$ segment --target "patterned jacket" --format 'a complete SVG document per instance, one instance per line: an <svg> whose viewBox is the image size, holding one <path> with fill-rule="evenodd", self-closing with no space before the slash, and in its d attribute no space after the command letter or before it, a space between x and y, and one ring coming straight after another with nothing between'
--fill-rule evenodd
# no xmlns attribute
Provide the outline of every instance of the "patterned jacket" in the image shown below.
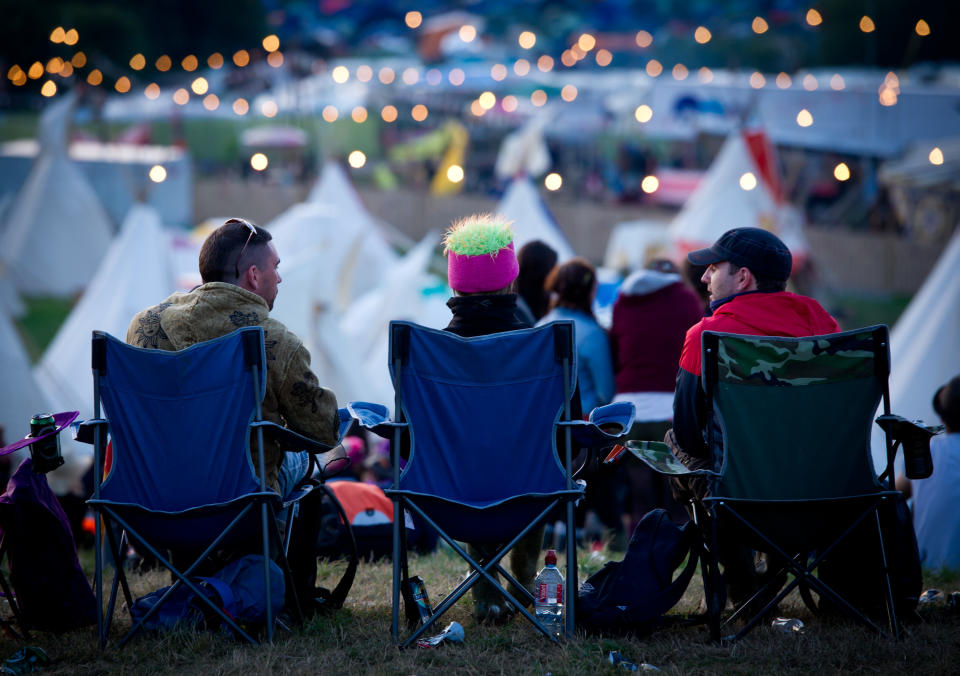
<svg viewBox="0 0 960 676"><path fill-rule="evenodd" d="M269 317L269 309L265 301L255 294L232 284L211 281L187 293L175 293L160 304L142 311L132 319L125 341L138 347L174 351L227 334L241 327L262 325L264 331L267 372L266 394L262 405L263 419L284 425L297 432L326 444L336 444L338 426L336 397L332 391L319 385L317 377L310 368L310 355L299 338L278 321ZM286 450L275 443L268 443L265 452L268 485L277 490L278 470Z"/></svg>

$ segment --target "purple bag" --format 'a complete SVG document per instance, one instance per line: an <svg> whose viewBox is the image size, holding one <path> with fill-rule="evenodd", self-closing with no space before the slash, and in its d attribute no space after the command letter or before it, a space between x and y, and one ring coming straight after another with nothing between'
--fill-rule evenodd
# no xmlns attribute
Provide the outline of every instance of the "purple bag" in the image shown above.
<svg viewBox="0 0 960 676"><path fill-rule="evenodd" d="M27 457L9 480L6 491L0 497L0 527L10 566L10 581L27 625L38 630L59 632L94 624L97 617L95 596L80 566L72 532L67 517L47 482L46 476L33 471L32 459Z"/></svg>

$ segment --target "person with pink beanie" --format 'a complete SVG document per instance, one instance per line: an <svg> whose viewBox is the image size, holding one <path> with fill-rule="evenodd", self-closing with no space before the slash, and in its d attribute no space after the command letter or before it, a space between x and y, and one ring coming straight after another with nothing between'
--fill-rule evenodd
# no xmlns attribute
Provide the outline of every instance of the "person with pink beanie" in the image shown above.
<svg viewBox="0 0 960 676"><path fill-rule="evenodd" d="M533 327L517 308L516 279L519 271L510 223L501 217L490 214L478 214L456 221L448 230L444 238L444 247L448 262L448 281L455 294L447 301L454 316L445 330L464 337L478 336ZM544 527L540 527L518 542L510 554L510 571L518 581L531 591L544 535ZM489 583L482 581L474 587L474 614L477 621L498 624L508 621L515 612ZM475 545L467 545L472 557L478 557L481 553Z"/></svg>

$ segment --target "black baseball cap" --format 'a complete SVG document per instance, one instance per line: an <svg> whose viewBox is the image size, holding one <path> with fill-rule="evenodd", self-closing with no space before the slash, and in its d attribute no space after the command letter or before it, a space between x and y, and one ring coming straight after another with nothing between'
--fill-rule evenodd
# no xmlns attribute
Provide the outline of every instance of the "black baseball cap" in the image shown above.
<svg viewBox="0 0 960 676"><path fill-rule="evenodd" d="M728 261L738 266L748 268L756 277L781 281L788 281L792 268L792 255L782 240L769 231L755 227L743 227L728 230L710 247L690 252L687 257L690 262L699 265L707 265Z"/></svg>

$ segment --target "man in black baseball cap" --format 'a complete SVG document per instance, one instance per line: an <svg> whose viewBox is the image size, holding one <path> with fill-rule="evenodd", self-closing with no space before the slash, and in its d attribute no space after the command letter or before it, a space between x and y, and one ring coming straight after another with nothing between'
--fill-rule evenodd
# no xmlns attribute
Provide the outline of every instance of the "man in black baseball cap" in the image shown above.
<svg viewBox="0 0 960 676"><path fill-rule="evenodd" d="M701 334L706 330L740 334L786 336L798 337L834 333L840 330L835 320L813 299L784 291L792 268L792 255L784 243L774 234L761 228L743 227L727 231L712 246L688 253L689 262L708 266L701 279L707 285L710 295L710 314L688 330L681 355L675 390L673 428L667 434L665 440L679 460L692 469L711 468L713 450L705 442L707 399L701 384ZM753 552L728 537L719 553L731 598L736 603L750 597L759 584L753 564ZM683 505L692 497L702 498L707 488L702 480L677 480L673 481L675 495Z"/></svg>

